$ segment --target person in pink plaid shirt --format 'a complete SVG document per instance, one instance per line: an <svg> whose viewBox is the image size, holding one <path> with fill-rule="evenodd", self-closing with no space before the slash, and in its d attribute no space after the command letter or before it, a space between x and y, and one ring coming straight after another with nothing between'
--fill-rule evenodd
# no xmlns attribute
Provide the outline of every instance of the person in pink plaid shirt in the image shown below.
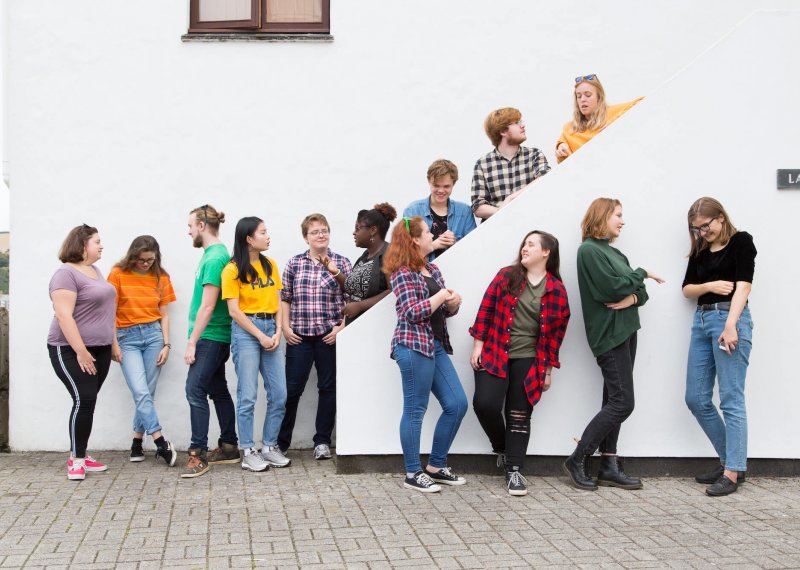
<svg viewBox="0 0 800 570"><path fill-rule="evenodd" d="M336 414L336 335L344 326L342 311L345 305L345 296L339 284L352 269L349 259L329 250L330 227L326 218L321 213L307 215L301 224L303 236L309 247L307 251L290 258L284 270L281 294L283 335L286 339L286 372L287 392L286 411L278 436L278 446L284 454L290 447L299 401L308 380L312 365L316 365L319 397L316 418L316 432L313 439L315 460L331 459L331 439Z"/></svg>
<svg viewBox="0 0 800 570"><path fill-rule="evenodd" d="M422 492L437 492L441 490L440 485L463 485L466 481L452 472L447 463L448 452L468 407L467 399L449 355L452 351L446 325L446 318L456 314L461 303L461 295L446 287L442 276L437 266L425 260L433 250L433 237L427 225L420 216L410 218L406 217L394 228L391 243L384 256L384 271L390 278L391 288L396 296L397 325L391 343L391 356L397 363L401 372L404 401L400 430L406 473L404 487ZM421 427L431 392L442 406L442 413L437 422L427 468L422 469L419 455Z"/></svg>

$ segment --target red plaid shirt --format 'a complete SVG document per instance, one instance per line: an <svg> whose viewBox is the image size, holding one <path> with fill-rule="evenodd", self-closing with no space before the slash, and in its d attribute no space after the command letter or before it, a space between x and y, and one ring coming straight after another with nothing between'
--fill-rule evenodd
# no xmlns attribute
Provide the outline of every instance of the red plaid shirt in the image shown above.
<svg viewBox="0 0 800 570"><path fill-rule="evenodd" d="M431 306L429 289L422 273L411 271L408 267L404 266L393 272L390 279L391 288L396 297L396 311L398 319L391 343L390 354L392 354L395 346L401 344L430 358L434 356L434 337L430 319L433 312ZM446 288L441 272L435 264L426 263L427 268L433 278L442 289ZM442 346L447 354L453 354L445 320ZM438 310L443 312L445 317L454 316L458 310L450 312L444 303Z"/></svg>
<svg viewBox="0 0 800 570"><path fill-rule="evenodd" d="M506 287L511 267L507 267L500 270L487 288L479 308L474 324L469 330L471 337L484 342L481 354L481 362L486 371L501 378L506 378L508 370L508 350L516 305L526 285L524 280L517 295L507 294ZM548 273L540 311L540 328L536 343L536 356L525 380L525 387L529 402L534 405L540 400L544 379L548 367L560 368L559 352L567 327L570 315L567 293L563 283Z"/></svg>

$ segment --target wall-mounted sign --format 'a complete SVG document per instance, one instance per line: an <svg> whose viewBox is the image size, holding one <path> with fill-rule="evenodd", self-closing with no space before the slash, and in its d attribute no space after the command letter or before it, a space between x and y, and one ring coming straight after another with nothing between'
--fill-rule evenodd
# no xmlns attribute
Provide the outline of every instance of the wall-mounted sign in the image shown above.
<svg viewBox="0 0 800 570"><path fill-rule="evenodd" d="M800 169L777 169L777 189L793 189L800 190Z"/></svg>

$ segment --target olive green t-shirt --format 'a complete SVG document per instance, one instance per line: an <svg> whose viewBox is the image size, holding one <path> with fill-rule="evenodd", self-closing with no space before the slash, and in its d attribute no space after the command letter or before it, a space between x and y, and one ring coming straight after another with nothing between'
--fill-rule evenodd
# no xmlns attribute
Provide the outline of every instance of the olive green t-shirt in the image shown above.
<svg viewBox="0 0 800 570"><path fill-rule="evenodd" d="M510 333L509 351L508 358L521 358L534 357L536 353L536 343L538 335L541 304L546 284L546 277L534 286L526 279L526 285L517 303L513 322Z"/></svg>
<svg viewBox="0 0 800 570"><path fill-rule="evenodd" d="M212 245L206 248L198 266L190 308L189 317L189 336L194 328L197 313L200 307L205 285L212 285L221 289L221 275L224 268L230 261L230 257L225 246L221 243ZM226 301L223 301L220 294L210 321L199 338L218 342L231 343L231 318L229 314Z"/></svg>

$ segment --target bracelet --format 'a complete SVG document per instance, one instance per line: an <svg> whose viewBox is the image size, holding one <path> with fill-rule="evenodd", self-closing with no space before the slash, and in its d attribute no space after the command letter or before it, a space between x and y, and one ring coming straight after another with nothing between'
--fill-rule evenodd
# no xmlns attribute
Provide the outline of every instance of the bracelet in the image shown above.
<svg viewBox="0 0 800 570"><path fill-rule="evenodd" d="M341 274L341 270L337 270L337 273L335 274L331 274L331 276L335 278L336 277L337 277Z"/></svg>
<svg viewBox="0 0 800 570"><path fill-rule="evenodd" d="M166 343L165 342L164 347L169 348L171 349L171 345L170 343Z"/></svg>

